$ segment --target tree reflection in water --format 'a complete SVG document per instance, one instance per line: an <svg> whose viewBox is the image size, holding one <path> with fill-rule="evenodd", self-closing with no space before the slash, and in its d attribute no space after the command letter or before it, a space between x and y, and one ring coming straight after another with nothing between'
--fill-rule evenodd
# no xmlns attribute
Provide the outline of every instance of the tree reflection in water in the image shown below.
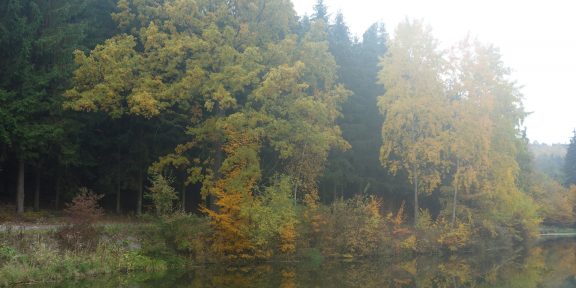
<svg viewBox="0 0 576 288"><path fill-rule="evenodd" d="M75 282L58 283L52 287L143 287L180 287L185 288L208 287L236 287L240 288L279 287L283 288L306 287L493 287L576 287L576 239L571 239L549 241L530 248L513 251L492 251L488 253L473 253L455 256L419 256L412 259L399 261L386 261L371 259L344 261L326 261L320 264L306 262L254 265L242 267L224 267L220 265L203 266L184 271L173 271L162 274L132 274Z"/></svg>

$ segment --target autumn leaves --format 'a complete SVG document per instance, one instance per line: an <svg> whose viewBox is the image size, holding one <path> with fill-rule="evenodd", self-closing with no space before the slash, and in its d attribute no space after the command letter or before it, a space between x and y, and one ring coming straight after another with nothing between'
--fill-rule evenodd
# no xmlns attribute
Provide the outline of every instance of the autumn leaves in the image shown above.
<svg viewBox="0 0 576 288"><path fill-rule="evenodd" d="M522 214L524 223L521 227L533 233L538 221L532 201L517 185L517 177L520 172L516 158L517 152L524 144L520 138L520 125L525 115L521 102L521 95L516 85L508 77L509 72L503 65L497 50L474 41L467 40L448 51L441 51L429 28L419 21L406 21L398 26L395 37L391 42L387 55L382 59L379 80L386 88L386 93L380 97L378 105L385 118L382 131L383 141L380 157L383 164L394 174L401 169L406 171L414 188L414 219L419 216L418 197L420 193L430 193L443 186L442 192L453 194L452 203L447 203L442 215L448 216L450 209L453 226L458 212L474 217L461 220L489 226L496 222L506 226L515 221L513 215ZM501 218L495 215L508 215Z"/></svg>

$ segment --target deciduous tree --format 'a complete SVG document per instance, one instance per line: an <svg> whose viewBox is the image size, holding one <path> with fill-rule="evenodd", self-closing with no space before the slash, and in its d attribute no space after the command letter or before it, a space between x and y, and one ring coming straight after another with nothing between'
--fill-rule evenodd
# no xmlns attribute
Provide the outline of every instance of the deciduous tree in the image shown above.
<svg viewBox="0 0 576 288"><path fill-rule="evenodd" d="M379 82L387 88L385 94L379 98L378 104L384 119L382 130L383 144L380 151L380 159L383 165L393 174L402 169L408 173L410 180L414 187L414 218L417 219L419 211L418 195L423 191L432 192L441 182L443 172L446 168L447 163L446 159L448 142L449 104L442 76L445 74L445 62L437 47L437 43L431 34L430 29L421 22L408 20L398 25L395 38L391 41L389 49L381 61L381 66L386 68L379 73Z"/></svg>

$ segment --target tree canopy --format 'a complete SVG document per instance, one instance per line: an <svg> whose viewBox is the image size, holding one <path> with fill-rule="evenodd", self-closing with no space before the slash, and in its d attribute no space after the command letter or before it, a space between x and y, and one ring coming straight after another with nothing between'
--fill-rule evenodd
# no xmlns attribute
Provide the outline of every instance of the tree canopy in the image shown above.
<svg viewBox="0 0 576 288"><path fill-rule="evenodd" d="M565 186L535 169L522 121L526 117L520 88L511 78L497 48L469 38L443 50L424 21L408 20L400 23L391 37L383 23L375 23L359 38L351 34L343 11L332 15L323 0L315 1L311 17L299 17L288 0L174 0L154 1L132 0L51 0L7 0L0 4L0 202L15 203L16 212L23 214L27 206L58 209L86 187L103 195L102 206L119 214L155 212L157 217L171 217L176 210L204 216L213 251L231 260L267 259L276 252L286 256L300 249L323 247L325 255L348 253L366 256L381 248L379 243L393 243L390 247L422 252L430 242L453 251L474 242L474 235L516 241L534 236L541 222L570 226L574 221L576 170L576 135L571 141L564 166ZM414 211L407 218L404 209Z"/></svg>

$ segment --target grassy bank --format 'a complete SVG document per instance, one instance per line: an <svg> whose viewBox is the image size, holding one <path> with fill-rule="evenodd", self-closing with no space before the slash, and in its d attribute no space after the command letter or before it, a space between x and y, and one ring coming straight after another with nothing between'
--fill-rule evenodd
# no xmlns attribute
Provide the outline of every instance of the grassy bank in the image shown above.
<svg viewBox="0 0 576 288"><path fill-rule="evenodd" d="M18 284L24 284L54 282L61 281L65 279L83 278L95 275L135 271L161 271L167 269L167 263L162 260L155 259L142 255L135 245L128 240L120 240L120 234L111 234L101 229L96 245L90 248L88 246L82 247L83 243L73 249L62 244L57 233L48 231L29 231L23 232L6 231L0 234L0 286L8 287Z"/></svg>
<svg viewBox="0 0 576 288"><path fill-rule="evenodd" d="M249 214L233 215L235 225L224 225L215 218L198 216L171 210L151 216L145 216L132 223L110 224L99 224L104 215L97 204L98 197L85 192L68 207L65 214L69 216L65 221L49 230L6 229L0 232L0 286L11 286L17 284L56 282L66 279L79 279L96 275L138 271L163 271L171 267L183 267L207 263L221 263L237 265L265 261L296 261L305 260L318 263L327 258L408 258L414 255L427 254L452 254L473 249L480 251L491 246L508 247L530 238L518 238L522 230L493 225L490 230L478 223L457 221L452 225L441 215L434 219L423 209L415 225L407 224L403 206L397 211L384 216L379 209L380 203L374 198L356 198L337 201L331 205L317 205L313 207L302 205L283 205L291 210L278 213L279 209L248 209ZM287 200L271 198L266 205L274 208L276 202ZM283 217L271 217L279 214Z"/></svg>

